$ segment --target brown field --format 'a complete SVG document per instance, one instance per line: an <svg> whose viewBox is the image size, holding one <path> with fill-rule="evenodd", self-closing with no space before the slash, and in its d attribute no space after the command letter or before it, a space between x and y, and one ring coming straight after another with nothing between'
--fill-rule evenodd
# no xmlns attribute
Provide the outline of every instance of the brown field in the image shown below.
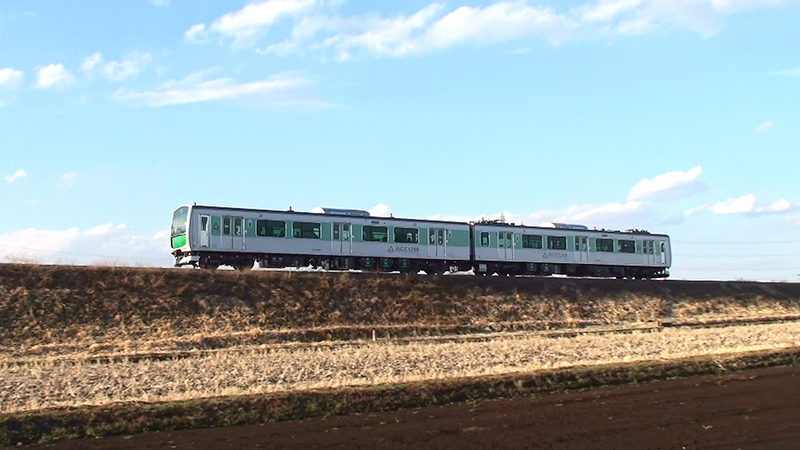
<svg viewBox="0 0 800 450"><path fill-rule="evenodd" d="M623 364L634 366L700 358L726 358L754 352L794 351L800 347L800 285L785 283L704 282L562 279L265 272L239 273L125 268L0 265L0 443L48 436L78 436L92 433L89 428L55 432L40 424L24 431L12 429L38 417L80 414L68 408L131 408L245 396L264 396L355 388L387 387L497 377L515 379L534 373ZM166 426L163 417L153 422L146 418L137 431ZM338 409L305 411L300 417L347 411L341 404ZM118 433L131 427L120 423L104 427L104 433ZM203 420L174 426L202 426ZM567 388L568 384L554 383L552 389Z"/></svg>

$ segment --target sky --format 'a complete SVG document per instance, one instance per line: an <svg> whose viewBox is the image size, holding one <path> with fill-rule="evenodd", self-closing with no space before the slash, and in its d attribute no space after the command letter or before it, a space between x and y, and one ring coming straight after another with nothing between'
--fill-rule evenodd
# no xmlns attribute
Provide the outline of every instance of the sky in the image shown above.
<svg viewBox="0 0 800 450"><path fill-rule="evenodd" d="M316 207L356 208L401 217L470 220L501 217L527 226L554 220L608 229L642 228L672 236L674 279L800 280L800 0L627 0L400 2L289 0L252 1L156 0L107 1L4 0L0 8L0 262L171 266L168 233L172 210L185 203L308 211Z"/></svg>

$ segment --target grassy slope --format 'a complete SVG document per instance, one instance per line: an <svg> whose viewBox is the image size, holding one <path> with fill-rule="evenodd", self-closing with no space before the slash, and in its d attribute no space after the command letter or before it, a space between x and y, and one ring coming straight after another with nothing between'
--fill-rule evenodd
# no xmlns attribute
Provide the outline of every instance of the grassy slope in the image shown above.
<svg viewBox="0 0 800 450"><path fill-rule="evenodd" d="M0 354L14 355L92 351L144 351L219 348L235 345L286 341L365 338L374 330L393 337L422 334L446 334L491 330L538 329L549 327L719 318L800 315L800 284L768 284L733 282L624 281L524 278L444 277L263 272L244 273L126 268L0 265Z"/></svg>

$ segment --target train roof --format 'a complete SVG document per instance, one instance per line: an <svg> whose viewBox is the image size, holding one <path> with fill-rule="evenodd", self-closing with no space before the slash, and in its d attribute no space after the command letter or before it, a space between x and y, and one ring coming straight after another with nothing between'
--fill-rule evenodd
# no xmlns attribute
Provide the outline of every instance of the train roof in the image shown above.
<svg viewBox="0 0 800 450"><path fill-rule="evenodd" d="M419 222L448 224L468 226L468 222L451 221L432 219L406 218L391 216L375 216L371 215L366 211L360 210L329 208L315 208L320 212L302 211L296 211L290 208L289 210L280 210L249 208L230 207L194 204L192 205L185 205L194 208L203 208L230 211L244 211L254 213L268 213L293 214L316 217L337 217L349 219L357 219L390 220L406 222Z"/></svg>
<svg viewBox="0 0 800 450"><path fill-rule="evenodd" d="M476 226L492 226L521 228L546 231L562 230L572 232L610 233L627 236L640 236L644 237L649 236L670 238L665 234L653 233L640 229L617 230L607 229L590 228L583 225L566 224L551 222L546 222L537 226L533 226L497 221L484 221L472 222Z"/></svg>

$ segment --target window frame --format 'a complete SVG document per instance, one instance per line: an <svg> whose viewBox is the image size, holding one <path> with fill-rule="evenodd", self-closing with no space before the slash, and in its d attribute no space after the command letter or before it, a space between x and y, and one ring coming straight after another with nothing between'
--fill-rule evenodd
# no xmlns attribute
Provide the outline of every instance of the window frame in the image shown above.
<svg viewBox="0 0 800 450"><path fill-rule="evenodd" d="M419 244L419 229L411 227L394 227L394 242L398 243ZM412 239L408 241L407 237L410 233L412 235ZM398 237L404 238L399 240L398 241Z"/></svg>
<svg viewBox="0 0 800 450"><path fill-rule="evenodd" d="M547 250L558 250L567 251L567 236L559 236L547 235ZM563 247L560 245L556 246L555 243L560 243L563 238Z"/></svg>
<svg viewBox="0 0 800 450"><path fill-rule="evenodd" d="M388 226L363 225L362 228L362 241L367 242L388 242L389 233ZM385 230L384 239L375 239L375 229L381 229Z"/></svg>
<svg viewBox="0 0 800 450"><path fill-rule="evenodd" d="M321 239L322 233L321 224L316 222L302 222L298 221L292 223L292 237L296 239ZM300 235L296 235L298 230L298 224L299 226Z"/></svg>
<svg viewBox="0 0 800 450"><path fill-rule="evenodd" d="M278 220L261 219L257 219L256 224L256 235L260 237L273 237L282 238L286 237L286 221ZM274 235L274 231L279 229L283 232L278 235ZM263 222L264 234L261 234L262 224ZM275 226L274 224L282 224L282 227Z"/></svg>
<svg viewBox="0 0 800 450"><path fill-rule="evenodd" d="M615 252L615 246L613 238L596 238L595 247L597 252L606 252L611 253ZM610 247L606 246L610 243Z"/></svg>
<svg viewBox="0 0 800 450"><path fill-rule="evenodd" d="M617 252L621 253L636 254L636 240L621 240L621 239L617 241L618 247Z"/></svg>
<svg viewBox="0 0 800 450"><path fill-rule="evenodd" d="M543 249L544 245L543 235L530 234L532 235L522 234L522 248L533 249ZM534 238L538 238L538 246L536 246L536 239Z"/></svg>
<svg viewBox="0 0 800 450"><path fill-rule="evenodd" d="M490 237L490 233L486 231L482 232L481 232L480 238L481 242L481 247L490 247L491 240Z"/></svg>

